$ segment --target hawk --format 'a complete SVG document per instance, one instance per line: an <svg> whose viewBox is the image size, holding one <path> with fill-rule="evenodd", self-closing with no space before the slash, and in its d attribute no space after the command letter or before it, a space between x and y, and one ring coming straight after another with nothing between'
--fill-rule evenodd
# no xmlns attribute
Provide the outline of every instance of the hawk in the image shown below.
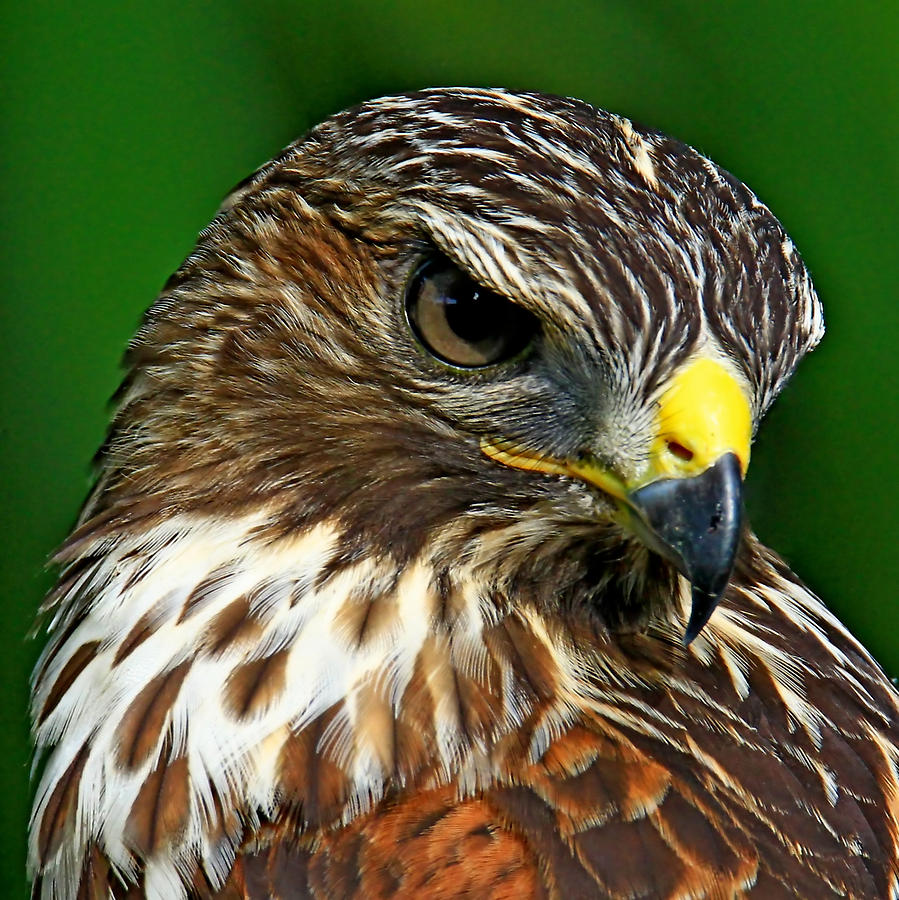
<svg viewBox="0 0 899 900"><path fill-rule="evenodd" d="M742 183L686 145L575 100L499 90L437 89L371 101L325 121L236 188L148 312L126 355L127 372L91 496L57 559L61 574L45 605L50 639L33 678L33 729L40 771L31 823L30 862L36 898L659 898L896 897L899 892L898 693L868 653L742 521L741 490L758 421L823 331L822 313L805 267L781 225Z"/></svg>

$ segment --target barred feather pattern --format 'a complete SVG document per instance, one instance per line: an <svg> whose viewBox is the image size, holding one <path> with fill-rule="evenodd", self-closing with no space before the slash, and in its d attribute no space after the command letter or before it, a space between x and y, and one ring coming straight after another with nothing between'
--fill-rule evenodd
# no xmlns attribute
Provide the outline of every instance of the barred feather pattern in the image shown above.
<svg viewBox="0 0 899 900"><path fill-rule="evenodd" d="M579 480L504 467L480 453L480 438L501 435L551 457L592 453L627 479L645 468L659 393L677 367L701 354L715 358L745 386L757 422L823 329L821 309L801 260L777 220L743 185L686 146L577 101L503 91L442 89L369 102L323 123L238 187L149 311L125 358L128 371L93 491L75 531L58 554L60 580L44 606L51 638L35 672L32 715L40 770L29 841L35 898L566 897L898 897L897 693L877 665L816 598L747 530L727 595L688 649L681 643L690 585L616 522L610 498ZM464 373L433 363L415 342L403 315L404 288L420 261L439 252L473 279L528 309L542 324L532 356L492 371Z"/></svg>

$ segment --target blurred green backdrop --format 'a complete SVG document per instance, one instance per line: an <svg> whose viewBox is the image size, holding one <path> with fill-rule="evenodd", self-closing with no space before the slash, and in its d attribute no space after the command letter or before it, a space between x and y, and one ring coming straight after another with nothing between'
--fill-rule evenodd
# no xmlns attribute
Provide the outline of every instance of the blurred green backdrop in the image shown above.
<svg viewBox="0 0 899 900"><path fill-rule="evenodd" d="M844 618L891 672L899 674L895 469L897 436L894 369L899 273L896 220L899 205L899 3L745 0L722 3L610 0L465 0L461 2L229 0L204 3L117 4L85 1L7 4L2 24L4 279L0 316L0 440L2 444L0 539L3 633L0 741L0 894L24 897L23 858L28 796L26 681L38 647L24 638L49 578L43 569L48 552L64 537L89 483L89 459L102 438L121 353L144 308L186 253L229 187L326 114L367 97L403 89L446 84L500 85L574 95L674 134L702 150L744 180L774 209L803 251L826 305L830 333L774 409L756 447L749 485L749 508L756 528Z"/></svg>

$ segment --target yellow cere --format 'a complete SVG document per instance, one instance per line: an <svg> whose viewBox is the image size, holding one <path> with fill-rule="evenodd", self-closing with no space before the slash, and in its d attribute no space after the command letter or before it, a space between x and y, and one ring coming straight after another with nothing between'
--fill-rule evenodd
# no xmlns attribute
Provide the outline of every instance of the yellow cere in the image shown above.
<svg viewBox="0 0 899 900"><path fill-rule="evenodd" d="M690 363L675 376L660 398L658 414L658 433L652 449L650 467L641 482L645 484L661 478L695 476L706 470L726 453L732 452L738 457L744 476L749 462L752 423L750 406L744 390L737 380L721 362L708 358L701 358Z"/></svg>

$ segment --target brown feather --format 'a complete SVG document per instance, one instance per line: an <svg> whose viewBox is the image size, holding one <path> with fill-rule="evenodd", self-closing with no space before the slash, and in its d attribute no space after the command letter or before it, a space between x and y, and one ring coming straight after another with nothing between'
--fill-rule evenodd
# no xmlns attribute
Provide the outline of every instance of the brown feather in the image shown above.
<svg viewBox="0 0 899 900"><path fill-rule="evenodd" d="M56 678L39 714L38 719L38 724L43 723L55 709L61 699L69 690L74 682L95 657L101 643L98 639L81 645L70 658Z"/></svg>
<svg viewBox="0 0 899 900"><path fill-rule="evenodd" d="M257 715L278 699L285 687L285 671L289 655L285 649L236 666L229 675L225 688L225 693L228 706L233 715L243 718Z"/></svg>
<svg viewBox="0 0 899 900"><path fill-rule="evenodd" d="M188 760L182 755L171 760L164 747L156 764L144 782L135 800L127 822L125 836L128 844L145 859L158 851L166 842L177 839L188 821L190 798Z"/></svg>
<svg viewBox="0 0 899 900"><path fill-rule="evenodd" d="M177 699L183 682L192 665L190 659L185 661L153 678L141 691L130 705L117 730L118 744L118 761L120 765L132 769L137 768L145 762L157 745L169 718L169 714Z"/></svg>

